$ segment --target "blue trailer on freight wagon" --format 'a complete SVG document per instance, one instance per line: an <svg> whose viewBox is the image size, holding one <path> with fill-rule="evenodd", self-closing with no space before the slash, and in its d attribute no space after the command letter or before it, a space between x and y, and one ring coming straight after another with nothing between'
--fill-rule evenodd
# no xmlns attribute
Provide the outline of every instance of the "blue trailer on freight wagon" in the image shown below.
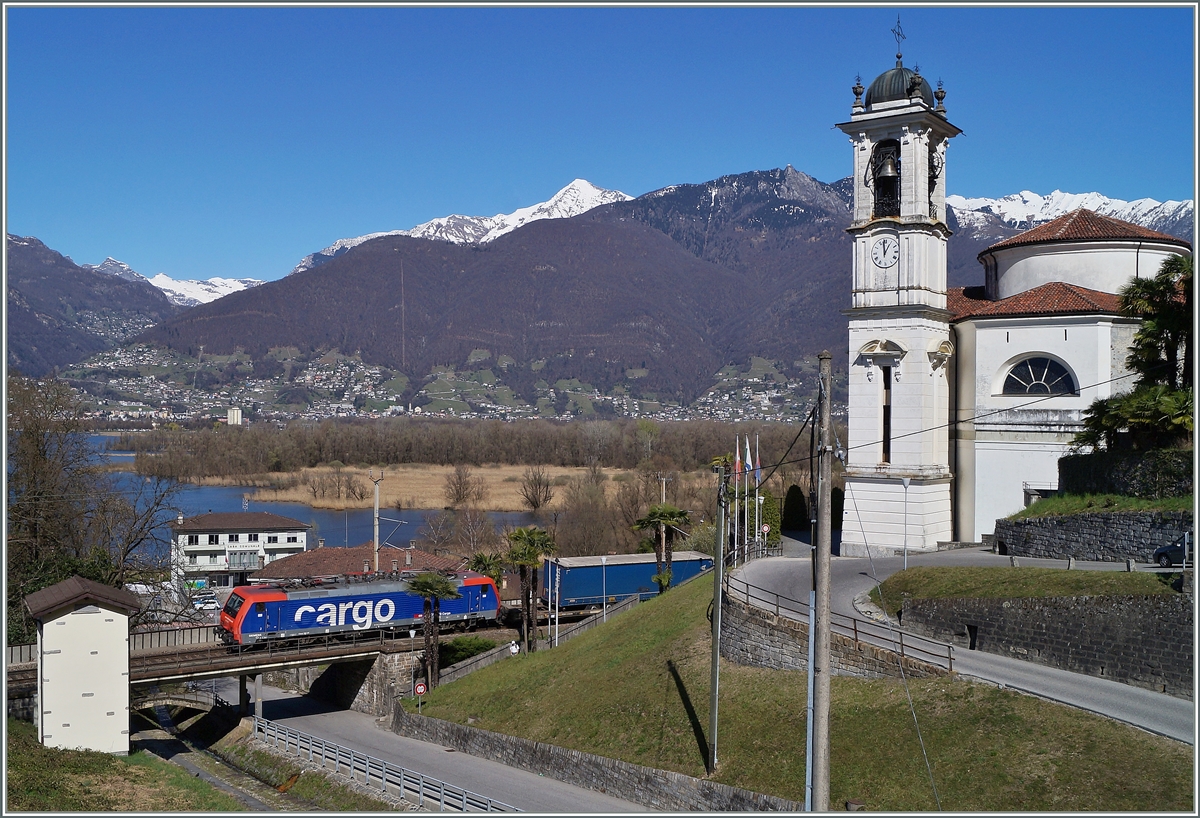
<svg viewBox="0 0 1200 818"><path fill-rule="evenodd" d="M652 578L657 572L654 553L599 556L549 558L543 564L543 573L540 591L541 600L548 608L556 605L561 609L601 606L605 597L611 605L636 594L644 600L657 595L658 589ZM696 551L676 551L672 557L672 586L677 585L713 567L713 557Z"/></svg>

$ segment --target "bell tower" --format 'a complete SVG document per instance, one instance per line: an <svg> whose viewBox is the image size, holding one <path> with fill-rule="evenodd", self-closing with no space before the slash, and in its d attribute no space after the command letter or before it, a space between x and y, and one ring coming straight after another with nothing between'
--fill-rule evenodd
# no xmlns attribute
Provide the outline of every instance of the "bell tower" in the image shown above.
<svg viewBox="0 0 1200 818"><path fill-rule="evenodd" d="M849 392L846 485L841 554L864 557L868 548L891 555L896 549L929 550L952 538L949 449L950 385L946 367L953 355L946 298L946 243L950 233L945 222L945 163L948 140L962 132L947 120L942 83L935 92L917 69L905 68L898 52L895 67L879 75L866 90L856 77L850 121L836 125L849 136L853 152L853 217L848 231L853 237L852 307L844 313L849 317ZM897 52L904 36L897 21Z"/></svg>

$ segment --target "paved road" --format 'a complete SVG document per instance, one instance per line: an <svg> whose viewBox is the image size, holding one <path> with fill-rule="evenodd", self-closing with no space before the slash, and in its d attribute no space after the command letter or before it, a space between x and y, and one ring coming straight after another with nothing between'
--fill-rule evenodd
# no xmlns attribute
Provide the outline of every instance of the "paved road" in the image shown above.
<svg viewBox="0 0 1200 818"><path fill-rule="evenodd" d="M959 674L999 684L1113 718L1189 744L1195 744L1195 704L1182 699L1099 678L1046 667L1029 662L959 648L954 652L954 668ZM742 578L753 585L793 599L807 601L811 580L808 544L785 540L784 556L757 560L739 570ZM831 609L836 613L863 618L854 605L854 598L904 567L903 557L869 558L832 557L831 568ZM1009 565L1009 559L982 548L967 548L941 552L909 554L908 565ZM1077 570L1126 570L1121 563L1076 562ZM1020 559L1021 566L1066 568L1066 560Z"/></svg>
<svg viewBox="0 0 1200 818"><path fill-rule="evenodd" d="M374 717L349 710L339 710L315 700L263 685L263 714L265 718L435 778L529 812L554 814L591 813L646 812L645 807L535 774L433 744L399 736L379 724ZM237 683L235 679L217 681L217 692L228 701L237 701Z"/></svg>

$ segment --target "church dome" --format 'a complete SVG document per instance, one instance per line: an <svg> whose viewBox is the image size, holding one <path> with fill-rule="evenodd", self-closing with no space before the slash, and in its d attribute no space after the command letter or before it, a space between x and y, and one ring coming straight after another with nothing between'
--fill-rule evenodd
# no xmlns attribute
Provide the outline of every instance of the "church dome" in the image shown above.
<svg viewBox="0 0 1200 818"><path fill-rule="evenodd" d="M881 74L873 81L866 92L865 103L868 106L879 103L909 99L908 90L914 77L918 78L921 99L930 107L934 107L934 97L933 90L928 81L912 70L905 68L898 59L896 67Z"/></svg>

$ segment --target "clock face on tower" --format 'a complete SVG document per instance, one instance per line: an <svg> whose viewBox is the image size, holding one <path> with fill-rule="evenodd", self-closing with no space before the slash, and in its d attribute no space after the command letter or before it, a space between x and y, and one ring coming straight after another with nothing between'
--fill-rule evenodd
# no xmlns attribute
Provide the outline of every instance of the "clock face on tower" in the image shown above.
<svg viewBox="0 0 1200 818"><path fill-rule="evenodd" d="M873 260L876 265L882 268L887 268L895 264L898 259L898 242L893 238L885 237L877 240L873 245L871 254Z"/></svg>

